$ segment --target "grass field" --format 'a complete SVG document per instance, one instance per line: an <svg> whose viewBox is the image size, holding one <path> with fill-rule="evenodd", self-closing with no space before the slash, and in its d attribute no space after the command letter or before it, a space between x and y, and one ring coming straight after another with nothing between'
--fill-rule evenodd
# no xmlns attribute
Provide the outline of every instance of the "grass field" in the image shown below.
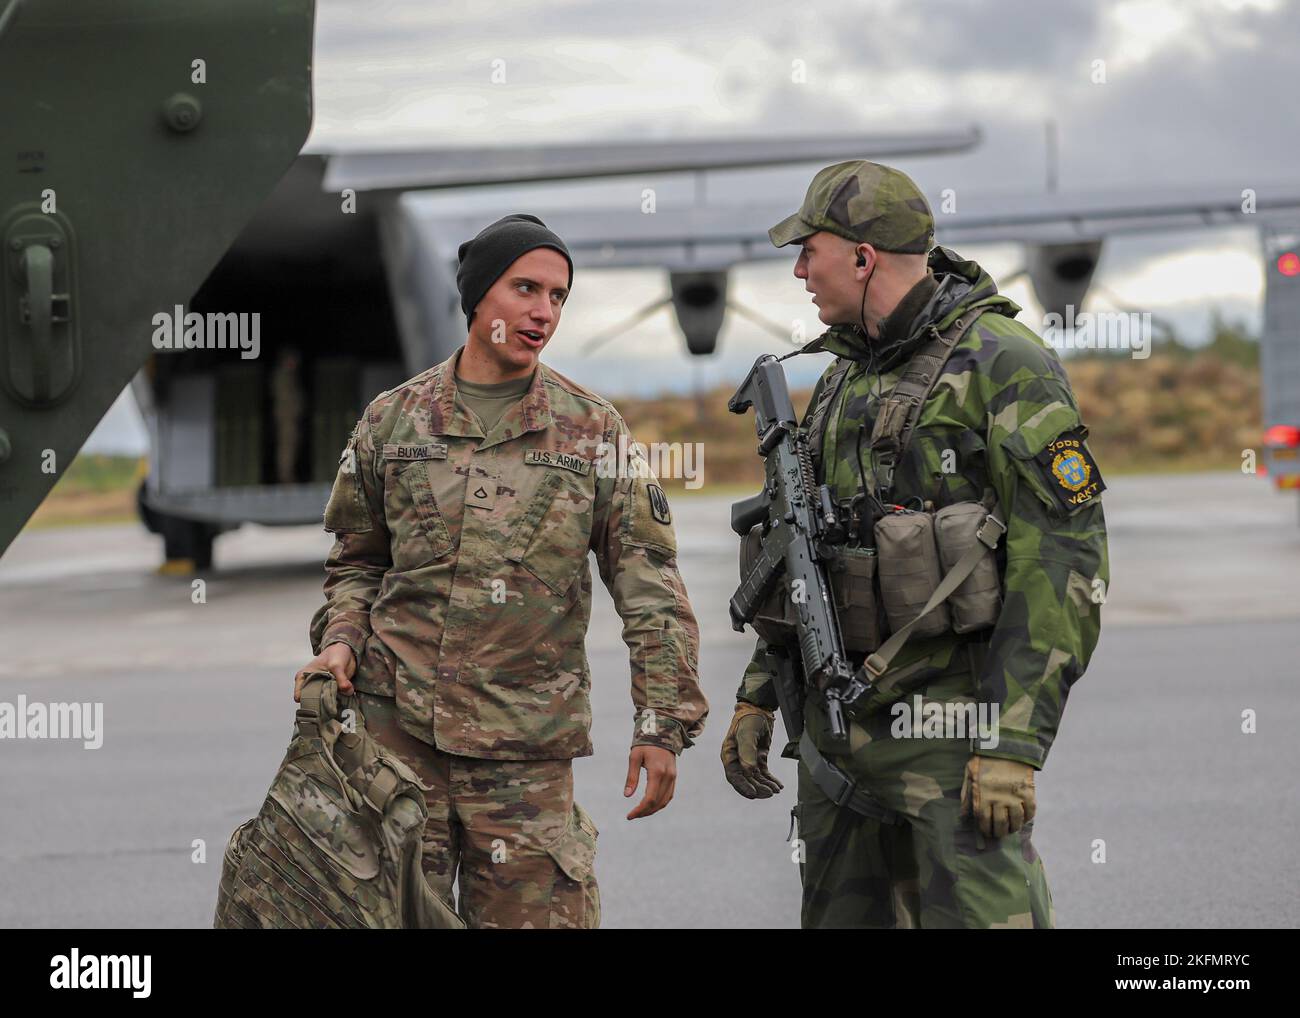
<svg viewBox="0 0 1300 1018"><path fill-rule="evenodd" d="M1243 451L1258 448L1262 438L1259 368L1234 345L1225 350L1222 345L1193 352L1177 346L1156 352L1144 360L1113 356L1075 357L1065 363L1083 419L1090 429L1089 445L1105 476L1241 469ZM705 489L712 492L719 484L754 490L761 484L761 465L756 455L752 415L736 416L725 410L731 389L718 388L699 395L665 396L653 399L613 398L640 443L689 443L703 439ZM797 390L791 393L796 409L802 414L812 390ZM664 479L665 489L684 491L681 481Z"/></svg>
<svg viewBox="0 0 1300 1018"><path fill-rule="evenodd" d="M135 492L147 469L147 461L141 457L90 454L77 456L28 523L28 527L39 528L80 524L125 522L137 519L135 504Z"/></svg>
<svg viewBox="0 0 1300 1018"><path fill-rule="evenodd" d="M1089 443L1105 476L1241 469L1243 451L1258 447L1261 437L1258 347L1229 326L1221 326L1219 338L1196 352L1172 343L1143 360L1114 356L1070 357L1065 363L1082 415L1090 430ZM752 417L729 414L725 408L732 389L723 386L704 393L643 398L612 398L640 443L699 444L703 451L703 487L687 488L681 478L663 477L664 486L677 497L705 494L744 496L758 490L762 482L761 463L756 455ZM77 457L32 519L32 527L135 520L135 492L146 471L146 460L133 457L86 455ZM809 389L791 393L801 414L811 394Z"/></svg>

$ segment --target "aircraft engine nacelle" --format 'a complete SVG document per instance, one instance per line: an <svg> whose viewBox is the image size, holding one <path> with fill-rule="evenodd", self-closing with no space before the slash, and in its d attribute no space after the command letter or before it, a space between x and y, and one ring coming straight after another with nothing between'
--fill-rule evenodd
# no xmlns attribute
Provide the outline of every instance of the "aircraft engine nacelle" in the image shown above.
<svg viewBox="0 0 1300 1018"><path fill-rule="evenodd" d="M1102 240L1056 244L1031 245L1028 249L1026 270L1032 282L1036 296L1045 313L1056 313L1066 318L1066 305L1072 305L1077 314L1091 282L1102 249Z"/></svg>
<svg viewBox="0 0 1300 1018"><path fill-rule="evenodd" d="M689 352L693 355L707 355L715 352L718 335L726 313L728 273L726 269L710 271L675 271L670 273L671 298L679 326L685 338Z"/></svg>

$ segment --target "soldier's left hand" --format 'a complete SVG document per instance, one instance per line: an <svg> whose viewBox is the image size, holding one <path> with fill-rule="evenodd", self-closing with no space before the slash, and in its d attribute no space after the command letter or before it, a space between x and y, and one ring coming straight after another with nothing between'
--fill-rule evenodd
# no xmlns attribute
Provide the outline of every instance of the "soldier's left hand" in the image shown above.
<svg viewBox="0 0 1300 1018"><path fill-rule="evenodd" d="M641 769L647 773L646 790L643 798L627 816L629 820L654 814L666 806L673 797L677 772L675 755L670 750L654 746L634 746L630 752L628 773L624 791L625 798L633 795L639 783Z"/></svg>
<svg viewBox="0 0 1300 1018"><path fill-rule="evenodd" d="M1020 762L1001 758L972 755L966 766L961 792L961 816L974 815L983 835L1000 838L1018 831L1035 816L1036 808L1034 778L1034 767Z"/></svg>

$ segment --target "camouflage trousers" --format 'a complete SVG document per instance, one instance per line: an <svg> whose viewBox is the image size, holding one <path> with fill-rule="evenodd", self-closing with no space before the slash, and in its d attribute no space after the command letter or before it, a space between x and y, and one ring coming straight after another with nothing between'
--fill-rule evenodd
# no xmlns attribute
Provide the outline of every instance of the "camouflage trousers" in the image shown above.
<svg viewBox="0 0 1300 1018"><path fill-rule="evenodd" d="M972 819L960 817L960 794L965 766L972 752L970 739L896 738L889 732L894 719L887 709L850 726L849 753L825 757L850 775L881 804L897 812L903 824L890 824L870 819L831 802L812 781L806 765L799 763L796 815L801 852L802 924L804 928L1053 928L1054 912L1043 863L1031 843L1033 823L1001 839L983 837ZM969 700L970 676L937 679L924 692L924 701Z"/></svg>
<svg viewBox="0 0 1300 1018"><path fill-rule="evenodd" d="M597 832L588 814L574 802L571 760L506 761L470 758L444 753L399 729L395 699L358 693L365 729L413 769L425 786L428 817L423 839L423 870L434 891L451 902L453 883L457 884L457 910L470 928L596 928L600 919L599 893L593 869Z"/></svg>

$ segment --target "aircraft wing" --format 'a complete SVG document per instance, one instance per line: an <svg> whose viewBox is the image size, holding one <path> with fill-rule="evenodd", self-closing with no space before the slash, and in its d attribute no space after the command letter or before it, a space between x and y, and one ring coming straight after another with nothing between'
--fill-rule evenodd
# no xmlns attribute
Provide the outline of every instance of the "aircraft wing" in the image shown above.
<svg viewBox="0 0 1300 1018"><path fill-rule="evenodd" d="M509 147L456 147L384 152L367 151L324 153L328 164L323 189L336 192L345 188L370 192L401 191L581 179L600 177L760 167L864 158L883 158L960 153L975 147L982 138L979 129L973 126L963 130L759 138L735 138L567 144Z"/></svg>
<svg viewBox="0 0 1300 1018"><path fill-rule="evenodd" d="M1241 187L1032 194L928 194L935 213L938 242L953 247L977 243L1008 242L1051 244L1102 239L1119 234L1232 225L1252 225L1275 214L1300 210L1300 185L1273 185L1254 189L1254 213L1244 211ZM788 201L672 207L662 202L652 215L626 205L544 210L546 224L564 238L578 264L586 267L690 269L713 268L768 258L792 258L791 249L774 249L765 231L797 209L801 195L792 195ZM435 212L420 216L454 258L456 245L498 217L500 209L489 212Z"/></svg>
<svg viewBox="0 0 1300 1018"><path fill-rule="evenodd" d="M1255 187L1248 193L1239 185L1207 185L1154 189L1142 188L1034 194L966 195L959 191L950 197L956 209L946 213L943 194L930 194L941 244L984 243L1010 241L1050 244L1100 240L1119 234L1234 225L1253 226L1271 214L1300 208L1300 185L1291 182Z"/></svg>
<svg viewBox="0 0 1300 1018"><path fill-rule="evenodd" d="M790 257L790 249L777 250L771 246L765 230L797 209L798 199L784 205L711 206L661 209L650 215L625 206L576 209L545 209L541 214L548 227L564 239L577 268L663 268L671 271L722 267L769 257ZM459 214L414 213L425 229L424 233L441 254L454 260L459 242L476 235L485 226L499 218L500 210Z"/></svg>

